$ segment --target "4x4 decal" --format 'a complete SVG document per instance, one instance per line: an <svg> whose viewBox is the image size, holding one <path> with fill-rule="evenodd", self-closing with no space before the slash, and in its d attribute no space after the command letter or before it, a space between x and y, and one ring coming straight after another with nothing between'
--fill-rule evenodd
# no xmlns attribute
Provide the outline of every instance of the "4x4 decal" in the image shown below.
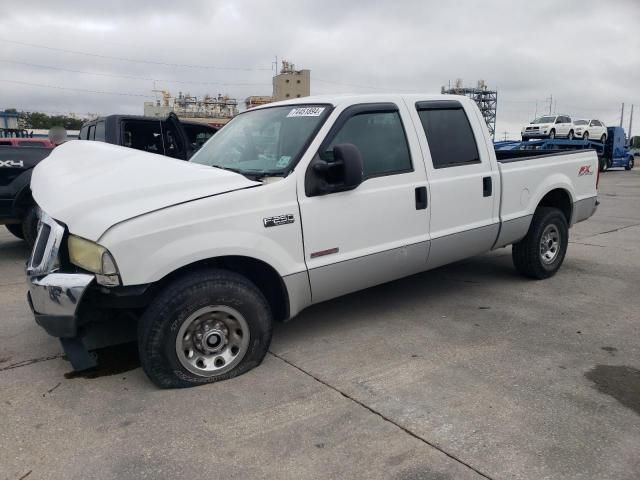
<svg viewBox="0 0 640 480"><path fill-rule="evenodd" d="M22 161L17 161L9 160L1 161L0 159L0 168L5 167L10 168L15 167L13 168L18 167L23 168L24 166L24 162Z"/></svg>

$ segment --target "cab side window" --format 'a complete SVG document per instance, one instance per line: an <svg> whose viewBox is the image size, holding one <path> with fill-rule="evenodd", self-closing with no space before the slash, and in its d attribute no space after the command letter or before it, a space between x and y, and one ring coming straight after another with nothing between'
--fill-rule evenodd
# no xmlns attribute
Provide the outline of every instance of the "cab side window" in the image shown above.
<svg viewBox="0 0 640 480"><path fill-rule="evenodd" d="M412 164L408 144L399 111L391 111L365 112L356 114L348 118L321 154L322 159L329 162L333 161L333 146L340 144L354 144L359 150L363 159L363 175L365 179L375 177L412 171Z"/></svg>
<svg viewBox="0 0 640 480"><path fill-rule="evenodd" d="M430 108L427 101L426 108L422 108L418 104L418 112L428 143L434 168L438 169L480 163L480 159L475 138L470 124L462 106L450 108L438 108L438 102L434 102L434 108Z"/></svg>

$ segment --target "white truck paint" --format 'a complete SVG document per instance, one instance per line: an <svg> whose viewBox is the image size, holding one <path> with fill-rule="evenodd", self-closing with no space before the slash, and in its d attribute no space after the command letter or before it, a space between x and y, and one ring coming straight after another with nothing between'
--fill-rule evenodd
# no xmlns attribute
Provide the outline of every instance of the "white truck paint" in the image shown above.
<svg viewBox="0 0 640 480"><path fill-rule="evenodd" d="M87 321L77 317L82 300L104 296L103 305L115 300L114 295L135 297L150 312L177 278L193 275L189 266L239 272L263 293L270 305L270 321L290 319L309 305L517 242L520 250L537 233L538 224L533 219L555 208L566 220L555 220L560 253L541 276L553 275L562 262L568 236L561 227L586 219L596 210L598 159L593 151L498 160L484 120L474 103L465 97L442 95L347 95L330 97L312 97L265 105L242 114L217 134L188 163L106 144L70 142L57 149L34 170L32 192L43 213L43 225L51 224L61 238L39 238L29 265L30 297L37 321L53 334L75 342ZM182 386L216 380L243 371L243 360L190 345L183 352L195 352L196 363L203 358L202 369L185 356L160 380L141 347L144 370L161 386ZM118 271L112 276L73 265L62 255L68 235L83 237L108 252ZM74 294L75 302L64 298L65 311L51 306L47 295L62 281ZM281 170L247 169L239 173L208 165L242 169L244 165L275 165ZM301 143L297 155L271 155L293 141ZM287 137L285 127L295 130L312 124L306 138ZM344 165L324 159L328 155L344 156ZM353 180L346 180L351 165L360 165ZM258 119L280 115L273 126ZM248 149L257 158L245 161ZM230 360L218 369L214 362ZM237 153L241 161L228 160ZM258 335L248 326L248 335Z"/></svg>

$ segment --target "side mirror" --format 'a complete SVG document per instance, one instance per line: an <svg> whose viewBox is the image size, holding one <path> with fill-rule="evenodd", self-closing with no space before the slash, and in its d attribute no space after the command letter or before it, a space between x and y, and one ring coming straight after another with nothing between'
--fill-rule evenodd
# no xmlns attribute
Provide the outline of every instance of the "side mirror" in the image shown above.
<svg viewBox="0 0 640 480"><path fill-rule="evenodd" d="M336 192L346 191L354 189L362 183L363 179L363 163L362 156L358 148L352 144L340 144L333 147L333 161L329 162L322 160L318 154L311 162L305 176L305 191L308 197L318 196Z"/></svg>

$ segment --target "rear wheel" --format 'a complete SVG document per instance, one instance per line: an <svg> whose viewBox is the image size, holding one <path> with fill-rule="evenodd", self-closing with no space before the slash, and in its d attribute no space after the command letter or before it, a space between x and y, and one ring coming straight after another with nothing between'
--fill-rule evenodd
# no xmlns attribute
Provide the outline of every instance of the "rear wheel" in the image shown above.
<svg viewBox="0 0 640 480"><path fill-rule="evenodd" d="M628 162L627 167L626 165L625 170L629 171L630 170L634 167L634 158L632 155Z"/></svg>
<svg viewBox="0 0 640 480"><path fill-rule="evenodd" d="M174 281L161 291L145 312L139 322L139 349L142 367L152 381L162 388L184 388L227 379L242 374L260 364L266 353L271 340L272 318L270 307L260 290L246 278L233 272L222 270L210 270L191 273Z"/></svg>
<svg viewBox="0 0 640 480"><path fill-rule="evenodd" d="M544 279L553 276L563 263L568 243L568 226L566 218L559 209L547 207L539 207L535 213L527 235L519 242L512 246L512 258L516 270L524 276L535 279Z"/></svg>
<svg viewBox="0 0 640 480"><path fill-rule="evenodd" d="M552 129L549 133L549 139L553 140L554 139L556 134L554 129Z"/></svg>
<svg viewBox="0 0 640 480"><path fill-rule="evenodd" d="M24 237L21 224L7 224L5 226L8 231L16 237L20 239L24 239Z"/></svg>
<svg viewBox="0 0 640 480"><path fill-rule="evenodd" d="M572 130L570 130L568 134L568 140L573 140L575 135L574 136L574 131Z"/></svg>
<svg viewBox="0 0 640 480"><path fill-rule="evenodd" d="M600 142L603 143L607 142L606 141L606 134L603 134L600 138Z"/></svg>

